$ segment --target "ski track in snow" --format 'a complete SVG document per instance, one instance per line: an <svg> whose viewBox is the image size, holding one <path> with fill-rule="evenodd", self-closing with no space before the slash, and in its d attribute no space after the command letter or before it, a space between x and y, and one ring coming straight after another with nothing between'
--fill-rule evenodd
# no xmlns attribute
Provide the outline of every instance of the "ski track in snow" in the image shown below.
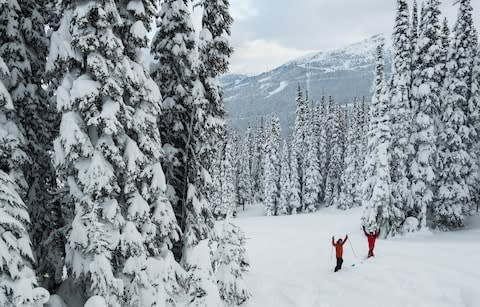
<svg viewBox="0 0 480 307"><path fill-rule="evenodd" d="M277 94L284 90L288 85L289 83L286 81L281 81L279 87L275 89L272 91L268 93L267 98Z"/></svg>
<svg viewBox="0 0 480 307"><path fill-rule="evenodd" d="M377 241L375 258L364 261L367 250L367 241L360 229L361 209L353 209L345 212L325 209L315 214L277 217L262 217L262 207L257 205L240 214L236 222L245 231L248 238L247 249L251 264L251 270L246 277L253 296L246 307L282 307L286 306L313 307L469 307L480 306L480 293L478 289L480 278L480 219L477 217L467 230L448 233L418 234L414 236ZM331 244L331 236L343 237L348 233L357 257L355 257L348 241L344 247L344 267L339 273L333 273L335 262Z"/></svg>

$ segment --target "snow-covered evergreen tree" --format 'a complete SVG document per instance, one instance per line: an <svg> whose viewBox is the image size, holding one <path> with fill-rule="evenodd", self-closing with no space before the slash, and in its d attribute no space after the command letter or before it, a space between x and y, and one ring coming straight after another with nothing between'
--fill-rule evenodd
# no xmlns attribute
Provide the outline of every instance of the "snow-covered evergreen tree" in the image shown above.
<svg viewBox="0 0 480 307"><path fill-rule="evenodd" d="M234 168L232 164L233 160L233 151L232 140L231 142L227 136L223 147L220 151L222 155L219 164L220 171L219 172L219 176L220 186L215 188L219 189L220 196L220 200L218 206L214 208L213 215L218 219L225 219L228 213L234 214L236 209L235 196L234 178L235 172Z"/></svg>
<svg viewBox="0 0 480 307"><path fill-rule="evenodd" d="M315 212L318 208L320 202L321 184L322 180L320 170L320 166L318 149L318 145L315 139L314 128L312 124L309 124L309 130L307 131L306 142L308 146L308 150L305 159L304 179L303 198L303 212Z"/></svg>
<svg viewBox="0 0 480 307"><path fill-rule="evenodd" d="M414 49L418 38L419 38L419 22L418 9L418 5L417 0L414 0L413 3L412 14L410 30L410 35L412 50Z"/></svg>
<svg viewBox="0 0 480 307"><path fill-rule="evenodd" d="M298 160L298 167L300 181L301 191L303 196L303 182L304 172L303 168L306 155L307 151L306 137L308 117L308 105L303 93L299 85L297 90L296 105L296 114L293 133L293 142L292 147Z"/></svg>
<svg viewBox="0 0 480 307"><path fill-rule="evenodd" d="M410 96L411 82L411 72L412 50L411 41L409 35L409 29L410 25L408 5L406 0L397 0L397 7L396 18L393 35L393 45L394 51L392 79L390 89L390 104L391 142L389 151L391 152L391 169L390 174L392 183L391 188L393 206L399 208L403 208L411 203L410 190L410 183L408 173L408 166L413 151L410 142L412 117Z"/></svg>
<svg viewBox="0 0 480 307"><path fill-rule="evenodd" d="M320 201L324 200L325 186L328 169L327 171L327 165L328 161L327 158L327 148L328 144L327 135L327 124L326 120L327 108L324 95L321 100L315 109L314 114L314 127L315 141L317 142L318 152L318 157L319 161L321 178L320 183Z"/></svg>
<svg viewBox="0 0 480 307"><path fill-rule="evenodd" d="M333 206L336 198L338 197L340 190L340 182L342 170L342 166L343 144L341 138L341 126L342 118L340 108L334 101L332 96L329 99L329 113L327 125L330 131L329 140L329 157L328 170L325 188L325 198L326 206Z"/></svg>
<svg viewBox="0 0 480 307"><path fill-rule="evenodd" d="M340 170L341 168L340 174L342 170L343 172L344 166L344 161L346 149L348 127L349 123L348 112L348 107L347 105L343 105L339 107L340 115L340 124L339 137L341 149L341 159ZM341 187L340 185L340 189L341 191Z"/></svg>
<svg viewBox="0 0 480 307"><path fill-rule="evenodd" d="M196 81L193 88L193 107L189 138L189 143L186 147L187 153L187 166L184 178L187 191L183 206L184 222L183 246L181 263L187 271L186 287L189 300L189 306L208 306L221 307L222 303L214 275L211 256L211 242L217 238L213 230L214 222L208 198L212 190L212 183L210 173L211 166L210 160L215 153L209 140L211 130L206 129L207 114L206 110L209 102L205 97L202 82Z"/></svg>
<svg viewBox="0 0 480 307"><path fill-rule="evenodd" d="M276 209L276 201L275 196L277 192L277 188L275 174L275 166L273 162L270 154L271 150L271 131L268 136L268 140L265 145L265 149L266 153L263 158L264 172L262 182L263 180L263 184L262 184L264 191L263 190L264 199L265 215L270 216L275 215Z"/></svg>
<svg viewBox="0 0 480 307"><path fill-rule="evenodd" d="M178 228L172 208L166 196L166 183L160 160L162 154L159 130L157 124L161 98L158 88L142 65L132 59L125 48L124 36L116 33L123 20L115 3L108 1L70 1L61 3L64 12L60 26L53 36L47 68L50 74L57 76L59 85L56 92L57 108L62 117L59 134L55 142L55 164L59 181L63 189L63 196L71 200L66 204L74 214L66 246L66 263L69 274L81 287L85 297L102 296L110 306L119 306L123 304L142 305L148 303L162 303L172 300L170 296L154 296L163 288L168 288L171 281L166 279L152 280L147 273L149 258L161 255L178 237ZM131 30L137 44L130 42L129 48L137 54L147 38L147 31L136 31L147 27L139 20Z"/></svg>
<svg viewBox="0 0 480 307"><path fill-rule="evenodd" d="M418 33L421 33L423 30L424 32L424 27L426 23L426 1L422 1L421 3L421 7L419 19L419 28Z"/></svg>
<svg viewBox="0 0 480 307"><path fill-rule="evenodd" d="M301 202L301 184L299 172L298 167L298 160L296 156L296 151L292 149L290 159L290 179L291 181L290 185L291 191L290 189L289 213L294 214L299 213L302 207Z"/></svg>
<svg viewBox="0 0 480 307"><path fill-rule="evenodd" d="M231 148L231 155L232 159L231 161L233 169L233 179L235 192L234 195L234 200L235 204L239 204L239 189L238 189L240 174L241 153L242 149L242 144L240 136L237 130L235 128L230 132L231 136L230 140ZM236 207L233 213L233 216L236 216Z"/></svg>
<svg viewBox="0 0 480 307"><path fill-rule="evenodd" d="M278 117L272 115L271 128L269 132L265 146L264 167L265 172L264 175L264 193L265 211L266 215L277 215L277 207L279 198L280 170L280 158L279 160L280 152L280 125Z"/></svg>
<svg viewBox="0 0 480 307"><path fill-rule="evenodd" d="M441 38L442 42L442 50L441 48L442 54L442 58L441 62L444 66L444 71L442 83L442 87L447 72L446 70L446 66L448 54L450 43L450 29L448 23L448 19L445 17L443 21L442 28Z"/></svg>
<svg viewBox="0 0 480 307"><path fill-rule="evenodd" d="M364 99L360 105L357 100L357 105L354 112L353 117L353 122L351 128L350 128L353 134L352 142L355 143L353 156L354 162L354 168L353 173L355 177L354 179L355 189L353 200L353 206L361 206L362 202L362 187L365 180L365 176L363 169L365 162L368 130L367 115L365 111L365 103Z"/></svg>
<svg viewBox="0 0 480 307"><path fill-rule="evenodd" d="M199 71L199 82L195 82L194 91L192 127L187 148L189 152L186 161L189 166L186 173L186 184L187 188L186 199L186 218L183 245L183 263L189 272L189 285L188 294L191 298L189 305L194 306L210 306L214 307L222 305L217 286L213 279L208 247L212 234L213 220L209 211L208 196L211 185L210 179L211 160L214 155L215 147L225 130L223 92L218 77L228 71L229 58L233 51L229 43L228 38L233 20L229 13L229 0L204 0L200 2L203 7L202 26L198 48L200 66Z"/></svg>
<svg viewBox="0 0 480 307"><path fill-rule="evenodd" d="M192 27L188 9L184 1L165 1L162 8L163 14L156 43L151 47L163 66L159 65L158 76L153 74L157 83L170 82L172 95L166 98L167 110L171 106L172 118L168 120L173 124L173 135L177 137L170 141L172 145L165 149L168 157L169 151L175 155L179 149L180 165L173 157L173 175L178 179L170 182L177 194L175 210L183 232L182 245L177 254L187 272L186 285L191 306L219 306L221 302L213 273L210 245L215 236L213 229L213 217L209 198L213 194L211 173L216 149L224 132L222 92L216 86L217 81L216 76L217 70L202 57L198 68L195 64L193 56L194 45ZM215 46L202 44L201 55L214 50ZM204 21L204 27L210 27ZM207 9L203 14L208 14Z"/></svg>
<svg viewBox="0 0 480 307"><path fill-rule="evenodd" d="M216 265L216 277L220 292L220 295L226 306L239 306L246 302L251 295L249 292L244 279L244 274L249 268L249 264L246 255L246 239L245 235L241 229L227 219L222 226L220 237L215 257Z"/></svg>
<svg viewBox="0 0 480 307"><path fill-rule="evenodd" d="M21 148L25 141L24 136L12 118L16 118L16 111L11 97L3 81L9 77L10 73L6 64L0 55L0 142L1 146L0 151L0 226L2 233L0 240L2 255L0 262L0 304L7 307L43 305L48 299L48 292L42 288L35 288L36 280L35 273L32 268L34 260L28 228L30 224L30 219L27 208L18 192L22 190L16 183L13 178L21 178L24 163L27 156ZM0 2L0 8L4 14L7 3Z"/></svg>
<svg viewBox="0 0 480 307"><path fill-rule="evenodd" d="M355 116L358 111L356 102L354 102L351 120L352 122L348 130L345 155L344 160L344 168L341 177L341 190L335 204L337 208L345 210L353 207L361 205L360 201L361 201L357 193L357 176L361 177L361 173L356 173L357 166L359 158L358 153L358 140L354 139L357 126L355 122Z"/></svg>
<svg viewBox="0 0 480 307"><path fill-rule="evenodd" d="M472 159L473 147L474 124L469 122L469 101L471 97L472 81L472 72L474 61L475 51L477 47L477 34L473 25L471 0L460 0L459 5L459 11L453 34L447 62L447 75L445 80L442 107L442 126L439 137L439 167L440 171L439 178L439 190L433 213L435 226L444 229L450 229L464 226L464 214L470 211L473 206L472 195L473 190L469 183L469 179L472 174L474 163Z"/></svg>
<svg viewBox="0 0 480 307"><path fill-rule="evenodd" d="M52 148L56 121L55 112L48 100L43 77L48 49L48 42L45 29L46 22L44 18L44 3L36 1L16 0L2 2L0 10L0 53L11 73L10 77L5 79L4 83L11 95L16 111L15 121L25 137L23 149L28 158L23 166L23 178L17 182L22 189L18 191L27 206L30 215L38 217L31 226L30 231L35 254L38 261L40 275L44 277L40 281L44 284L52 285L60 270L62 264L59 255L63 247L55 242L62 239L59 230L62 225L57 204L52 200L52 194L55 187L55 181L49 152Z"/></svg>
<svg viewBox="0 0 480 307"><path fill-rule="evenodd" d="M252 146L251 141L252 141L250 129L247 129L245 136L241 145L241 149L239 157L238 170L239 177L238 180L238 193L239 197L238 204L243 206L253 203L253 187L251 167L252 163L252 155L251 150Z"/></svg>
<svg viewBox="0 0 480 307"><path fill-rule="evenodd" d="M170 190L169 197L176 207L181 207L181 201L185 196L185 165L186 153L185 149L190 131L188 126L191 121L192 105L192 95L194 80L196 72L195 63L195 32L187 5L181 0L168 0L163 3L160 12L159 21L157 25L158 30L153 39L151 50L155 61L151 66L151 75L158 85L163 98L161 120L159 120L160 133L162 138L164 155L163 162L166 178Z"/></svg>
<svg viewBox="0 0 480 307"><path fill-rule="evenodd" d="M264 197L263 193L264 191L263 183L264 173L264 167L263 163L264 159L265 151L266 136L265 134L266 130L264 126L264 120L262 116L257 126L253 144L254 150L252 162L252 174L254 185L254 193L255 201L263 201Z"/></svg>
<svg viewBox="0 0 480 307"><path fill-rule="evenodd" d="M390 154L389 149L391 136L390 132L391 128L388 106L388 100L384 75L384 67L383 44L377 46L376 63L376 68L374 84L374 93L370 107L370 118L368 138L367 154L364 169L366 176L366 180L363 186L363 204L364 208L363 223L369 230L381 230L382 236L388 236L395 235L398 231L404 220L402 209L395 206L392 201L390 171Z"/></svg>
<svg viewBox="0 0 480 307"><path fill-rule="evenodd" d="M202 25L202 29L200 33L198 50L200 63L200 78L205 90L205 97L209 102L206 111L206 129L211 137L207 140L212 147L215 144L225 128L224 118L225 114L223 98L223 90L219 80L219 77L228 71L229 59L233 52L233 48L230 45L229 38L233 21L229 11L230 0L200 0L203 8ZM207 157L207 167L209 163L209 157Z"/></svg>
<svg viewBox="0 0 480 307"><path fill-rule="evenodd" d="M426 7L426 23L420 35L415 52L418 60L415 69L412 92L414 118L412 128L412 135L410 140L413 146L414 154L410 167L411 183L411 189L413 200L404 210L407 217L411 216L418 219L420 228L426 228L427 209L431 208L437 185L436 165L437 147L437 129L441 95L441 88L444 75L444 66L442 62L443 48L441 34L440 12L439 8L440 2L436 0L430 0Z"/></svg>
<svg viewBox="0 0 480 307"><path fill-rule="evenodd" d="M280 168L281 170L281 147L282 143L281 138L281 130L280 121L277 116L272 116L271 128L270 143L270 155L274 168L275 173L274 173L276 180L277 191L275 197L277 203L279 196Z"/></svg>
<svg viewBox="0 0 480 307"><path fill-rule="evenodd" d="M209 197L210 201L210 205L213 213L221 206L221 201L222 197L221 192L222 188L221 167L224 154L223 150L225 141L221 141L223 142L219 146L220 148L215 151L215 157L212 161L211 167L212 187Z"/></svg>
<svg viewBox="0 0 480 307"><path fill-rule="evenodd" d="M279 186L279 197L277 209L277 215L285 215L289 213L290 209L291 189L292 191L291 184L292 186L291 178L290 161L289 156L288 145L286 141L283 142L281 157L280 181Z"/></svg>
<svg viewBox="0 0 480 307"><path fill-rule="evenodd" d="M471 208L470 213L477 212L479 211L480 193L480 120L479 121L480 113L480 45L477 50L477 54L475 57L473 71L471 97L469 102L470 116L471 120L474 120L474 133L473 137L474 145L472 151L474 162L473 170L470 179L470 185L476 187L471 194L472 199L476 204Z"/></svg>

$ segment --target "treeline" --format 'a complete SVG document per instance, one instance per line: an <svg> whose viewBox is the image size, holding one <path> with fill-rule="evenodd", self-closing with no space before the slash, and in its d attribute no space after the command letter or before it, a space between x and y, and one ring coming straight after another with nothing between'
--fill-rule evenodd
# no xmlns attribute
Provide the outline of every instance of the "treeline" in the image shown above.
<svg viewBox="0 0 480 307"><path fill-rule="evenodd" d="M0 3L0 306L41 306L48 300L49 292L60 294L69 304L80 305L88 301L91 306L236 306L250 298L242 277L248 266L245 256L245 237L240 229L226 221L216 228L210 205L212 157L216 151L215 145L225 130L223 94L218 78L228 70L229 58L233 51L228 41L232 22L228 0L203 0L195 4L203 10L201 33L198 39L192 24L189 0L162 0L161 8L154 0L77 0L59 1L7 0ZM146 67L142 54L151 47L152 67ZM157 23L153 42L148 41L155 19ZM52 304L63 300L57 296Z"/></svg>
<svg viewBox="0 0 480 307"><path fill-rule="evenodd" d="M381 229L384 237L429 228L452 230L464 226L465 218L478 211L480 174L480 49L478 45L478 34L473 22L471 0L457 0L458 16L452 32L440 11L440 0L430 0L423 3L419 14L416 1L411 11L406 0L398 0L393 38L393 73L387 81L384 75L383 45L379 46L376 55L376 66L373 97L367 111L364 104L356 102L349 106L341 106L334 103L332 98L323 98L313 107L299 90L297 100L296 118L292 136L282 143L278 119L274 116L270 124L258 125L255 134L248 128L238 152L236 192L239 203L264 202L266 215L290 214L315 211L322 206L333 206L343 209L361 205L365 208L363 222L367 227Z"/></svg>
<svg viewBox="0 0 480 307"><path fill-rule="evenodd" d="M318 103L309 102L307 96L299 87L296 100L297 107L295 124L291 138L283 140L279 118L274 115L267 119L261 118L253 128L248 128L241 138L234 132L226 136L213 169L213 179L216 187L229 187L215 190L212 199L215 213L220 216L224 215L229 207L242 206L260 202L265 204L265 215L282 215L316 211L322 206L333 206L343 209L361 206L361 199L357 197L361 192L357 190L365 178L355 176L362 173L363 162L366 146L366 136L368 124L368 104L363 100L355 99L351 104L345 105L337 103L333 97L322 97Z"/></svg>

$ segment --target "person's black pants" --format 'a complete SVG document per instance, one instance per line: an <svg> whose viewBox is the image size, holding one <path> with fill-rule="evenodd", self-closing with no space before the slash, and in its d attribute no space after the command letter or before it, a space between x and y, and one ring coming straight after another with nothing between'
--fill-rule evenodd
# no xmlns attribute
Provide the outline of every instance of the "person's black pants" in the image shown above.
<svg viewBox="0 0 480 307"><path fill-rule="evenodd" d="M335 268L335 272L339 271L339 269L340 271L343 263L343 258L337 258L337 263Z"/></svg>

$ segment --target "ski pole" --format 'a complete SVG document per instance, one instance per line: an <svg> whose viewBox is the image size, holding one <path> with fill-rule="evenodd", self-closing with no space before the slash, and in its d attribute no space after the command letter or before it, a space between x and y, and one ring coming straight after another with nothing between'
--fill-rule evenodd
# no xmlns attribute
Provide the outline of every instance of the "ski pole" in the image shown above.
<svg viewBox="0 0 480 307"><path fill-rule="evenodd" d="M349 242L349 243L351 247L353 253L355 257L355 258L359 259L358 258L354 250L350 239Z"/></svg>

